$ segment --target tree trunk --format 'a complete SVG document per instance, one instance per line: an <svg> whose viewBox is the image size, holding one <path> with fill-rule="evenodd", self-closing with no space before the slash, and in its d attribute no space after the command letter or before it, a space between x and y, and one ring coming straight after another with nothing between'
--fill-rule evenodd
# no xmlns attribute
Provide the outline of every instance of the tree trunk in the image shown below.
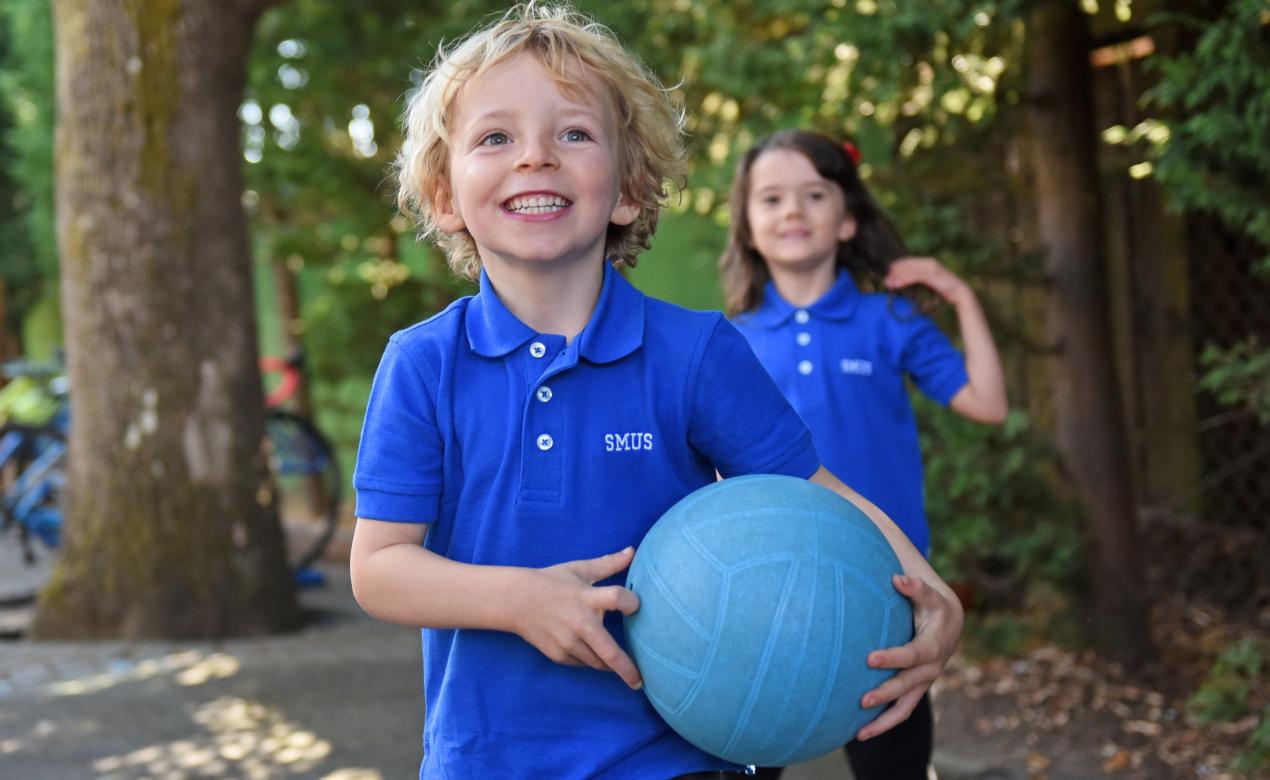
<svg viewBox="0 0 1270 780"><path fill-rule="evenodd" d="M1190 267L1184 217L1167 210L1162 189L1154 178L1133 179L1128 166L1143 161L1141 146L1124 147L1102 146L1101 177L1110 274L1113 323L1118 349L1117 362L1130 434L1131 462L1140 519L1183 519L1193 522L1202 515L1200 483L1201 470L1193 377L1197 371L1191 327ZM1156 77L1144 59L1126 54L1094 71L1093 86L1097 128L1119 125L1132 128L1146 118L1141 107L1144 93L1155 84ZM1165 27L1152 32L1156 54L1175 48ZM1167 4L1157 1L1135 4L1133 13L1145 17L1167 10ZM1104 19L1101 26L1109 36L1125 37L1124 23Z"/></svg>
<svg viewBox="0 0 1270 780"><path fill-rule="evenodd" d="M245 0L54 0L58 112L56 185L63 302L74 410L64 548L48 586L42 592L33 633L42 637L219 637L293 629L300 620L261 450L264 427L246 224L241 205L242 178L238 115L252 29L262 4Z"/></svg>
<svg viewBox="0 0 1270 780"><path fill-rule="evenodd" d="M1051 285L1046 317L1049 336L1059 349L1053 375L1058 443L1091 522L1095 619L1100 642L1107 651L1126 660L1141 660L1150 654L1147 617L1137 553L1136 525L1122 411L1112 356L1095 143L1097 138L1092 116L1086 21L1076 4L1063 1L1038 4L1029 22L1030 116L1037 199L1039 236L1047 251L1047 270Z"/></svg>

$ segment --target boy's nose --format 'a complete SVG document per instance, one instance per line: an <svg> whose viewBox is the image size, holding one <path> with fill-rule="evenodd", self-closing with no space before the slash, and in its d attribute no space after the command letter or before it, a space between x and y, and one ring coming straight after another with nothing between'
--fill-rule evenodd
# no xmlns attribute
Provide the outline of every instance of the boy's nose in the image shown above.
<svg viewBox="0 0 1270 780"><path fill-rule="evenodd" d="M528 140L521 145L520 154L516 160L515 166L517 170L524 171L538 170L544 168L553 168L558 166L558 160L550 144L535 140Z"/></svg>

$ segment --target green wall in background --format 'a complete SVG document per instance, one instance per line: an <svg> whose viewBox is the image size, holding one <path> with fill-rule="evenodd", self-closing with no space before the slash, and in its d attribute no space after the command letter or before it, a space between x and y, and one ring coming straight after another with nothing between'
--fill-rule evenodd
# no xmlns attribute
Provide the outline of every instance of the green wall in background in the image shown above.
<svg viewBox="0 0 1270 780"><path fill-rule="evenodd" d="M691 212L681 213L664 212L650 249L640 256L638 266L628 275L632 282L646 294L692 309L721 309L722 296L717 279L716 264L726 240L726 230L711 219Z"/></svg>

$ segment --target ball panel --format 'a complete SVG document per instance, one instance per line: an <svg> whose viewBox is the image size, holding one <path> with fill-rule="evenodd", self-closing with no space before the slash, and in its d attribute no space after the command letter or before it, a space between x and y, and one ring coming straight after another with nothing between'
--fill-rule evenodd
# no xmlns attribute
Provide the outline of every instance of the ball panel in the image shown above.
<svg viewBox="0 0 1270 780"><path fill-rule="evenodd" d="M652 554L637 555L628 574L627 585L640 599L640 610L624 619L629 649L645 680L646 692L664 718L669 711L677 710L698 686L703 665L709 659L716 634L720 595L725 587L723 574L696 560L683 560L683 546L672 537L651 547ZM683 570L693 570L697 576L692 579L674 575Z"/></svg>
<svg viewBox="0 0 1270 780"><path fill-rule="evenodd" d="M806 550L815 546L818 531L812 515L795 515L768 508L751 506L728 512L722 512L705 517L685 518L685 533L699 548L702 554L725 570L731 571L739 567L752 565L763 558L784 559L803 556Z"/></svg>
<svg viewBox="0 0 1270 780"><path fill-rule="evenodd" d="M756 685L757 705L751 712L738 739L729 748L729 752L751 757L746 761L779 766L781 758L804 745L813 725L825 710L830 691L823 681L832 677L840 663L843 632L838 581L831 566L805 561L800 567L792 599L779 625L773 627L773 635L778 641L766 667Z"/></svg>

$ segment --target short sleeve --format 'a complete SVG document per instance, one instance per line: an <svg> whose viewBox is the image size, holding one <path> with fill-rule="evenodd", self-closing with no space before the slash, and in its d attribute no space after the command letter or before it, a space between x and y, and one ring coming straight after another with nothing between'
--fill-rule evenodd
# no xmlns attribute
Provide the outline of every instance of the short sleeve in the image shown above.
<svg viewBox="0 0 1270 780"><path fill-rule="evenodd" d="M906 322L905 341L901 358L903 369L909 375L924 394L942 405L947 405L954 395L968 383L964 357L930 318L917 314Z"/></svg>
<svg viewBox="0 0 1270 780"><path fill-rule="evenodd" d="M691 375L688 400L690 412L689 443L707 458L724 477L761 473L772 473L805 478L813 474L820 465L809 431L763 367L744 338L733 325L720 317L706 343L696 371Z"/></svg>
<svg viewBox="0 0 1270 780"><path fill-rule="evenodd" d="M353 482L356 495L356 515L361 518L402 522L431 523L438 518L442 485L443 441L437 426L433 392L415 363L400 344L390 340L374 377L361 436Z"/></svg>

